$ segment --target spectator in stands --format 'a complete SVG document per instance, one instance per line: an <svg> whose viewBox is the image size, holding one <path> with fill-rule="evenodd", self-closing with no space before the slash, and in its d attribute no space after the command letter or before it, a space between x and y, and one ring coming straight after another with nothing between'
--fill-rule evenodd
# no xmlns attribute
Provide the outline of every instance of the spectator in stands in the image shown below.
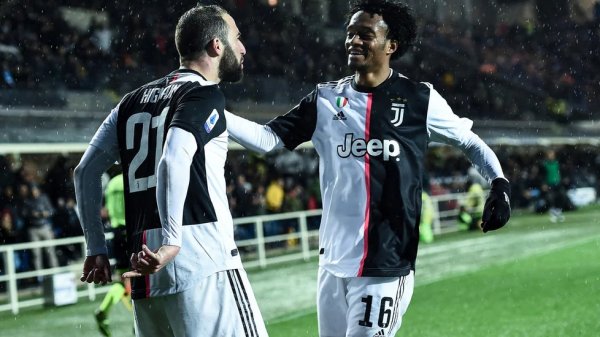
<svg viewBox="0 0 600 337"><path fill-rule="evenodd" d="M9 210L0 210L0 245L5 245L17 243L19 242L18 234L14 226L11 213ZM4 259L5 254L0 254L0 275L4 274L8 267ZM0 290L4 290L5 282L0 282ZM18 256L15 256L15 265L19 266L18 265Z"/></svg>
<svg viewBox="0 0 600 337"><path fill-rule="evenodd" d="M235 204L235 212L232 212L232 216L237 217L243 217L247 216L256 215L253 209L252 201L253 195L253 187L251 183L247 181L246 176L242 173L238 173L238 174L235 180L235 184L233 187L232 196L234 200Z"/></svg>
<svg viewBox="0 0 600 337"><path fill-rule="evenodd" d="M60 197L56 202L56 210L52 220L55 232L56 238L63 238L74 237L83 235L75 207L76 206L74 198L70 197L66 198ZM65 265L80 258L81 256L81 247L77 244L70 244L57 247L58 258L61 265Z"/></svg>
<svg viewBox="0 0 600 337"><path fill-rule="evenodd" d="M306 209L306 205L303 187L299 183L295 183L286 193L282 207L282 212L294 212L301 211ZM299 231L299 225L297 219L290 219L282 222L282 226L286 233L294 233ZM288 247L297 245L298 239L288 239L287 241Z"/></svg>
<svg viewBox="0 0 600 337"><path fill-rule="evenodd" d="M19 241L19 234L14 225L12 214L9 209L3 209L0 213L0 244L4 245L18 243Z"/></svg>
<svg viewBox="0 0 600 337"><path fill-rule="evenodd" d="M65 156L61 155L55 161L53 165L49 170L45 177L45 182L44 186L54 206L58 208L58 203L59 199L63 199L63 202L70 198L74 199L74 191L72 175L72 168L68 166L68 161Z"/></svg>
<svg viewBox="0 0 600 337"><path fill-rule="evenodd" d="M266 189L266 193L265 197L267 214L276 214L281 212L283 205L285 197L284 182L283 178L277 177L272 180L269 184ZM284 233L284 229L280 221L269 221L264 223L264 231L266 236L275 235Z"/></svg>
<svg viewBox="0 0 600 337"><path fill-rule="evenodd" d="M27 242L28 238L25 232L25 221L23 217L23 201L18 195L14 193L14 188L12 185L8 185L3 188L2 194L0 197L0 208L5 212L9 212L12 224L11 226L16 234L16 242ZM15 252L16 268L18 272L26 271L30 269L30 251L26 250L20 250ZM28 193L28 189L24 190Z"/></svg>
<svg viewBox="0 0 600 337"><path fill-rule="evenodd" d="M15 175L12 169L10 161L4 156L0 154L0 188L4 188L4 187L13 185L15 182Z"/></svg>
<svg viewBox="0 0 600 337"><path fill-rule="evenodd" d="M29 198L25 199L23 210L26 222L26 226L30 241L34 242L54 239L54 235L52 223L52 217L54 213L54 209L47 195L41 191L38 185L32 185ZM50 267L55 267L59 266L55 249L52 245L44 248L45 253ZM35 270L40 270L43 266L43 257L41 253L41 248L33 248L34 256L34 264Z"/></svg>

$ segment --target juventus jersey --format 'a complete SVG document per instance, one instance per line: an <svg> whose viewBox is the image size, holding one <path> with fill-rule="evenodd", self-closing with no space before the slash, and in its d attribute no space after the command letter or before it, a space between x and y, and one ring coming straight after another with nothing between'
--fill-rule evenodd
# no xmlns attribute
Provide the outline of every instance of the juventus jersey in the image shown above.
<svg viewBox="0 0 600 337"><path fill-rule="evenodd" d="M386 81L374 88L358 88L353 80L353 76L334 82L320 84L293 109L269 122L268 127L279 136L289 150L311 139L320 158L320 175L323 210L320 231L320 266L339 277L372 276L403 276L414 270L419 237L418 226L420 222L422 181L425 153L430 140L440 140L445 143L459 143L463 133L470 133L471 121L457 117L437 92L428 83L416 83L393 71Z"/></svg>
<svg viewBox="0 0 600 337"><path fill-rule="evenodd" d="M129 254L141 251L142 244L146 244L152 250L158 249L163 241L156 199L157 167L162 154L164 142L169 128L175 127L185 130L193 135L197 144L197 150L191 163L189 185L186 191L181 191L185 196L183 213L181 250L172 262L158 272L147 277L133 278L132 299L175 293L187 289L204 277L218 271L241 267L241 262L233 237L233 224L228 206L225 189L224 168L227 152L228 137L224 115L225 99L217 85L204 79L201 75L191 70L180 69L162 78L147 84L126 95L104 122L90 143L108 152L119 151L124 176L126 217Z"/></svg>

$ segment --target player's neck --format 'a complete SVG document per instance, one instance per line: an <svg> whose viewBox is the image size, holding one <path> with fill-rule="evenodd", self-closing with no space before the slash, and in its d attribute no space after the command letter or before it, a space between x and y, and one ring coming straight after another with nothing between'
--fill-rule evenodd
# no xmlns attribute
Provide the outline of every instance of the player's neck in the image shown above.
<svg viewBox="0 0 600 337"><path fill-rule="evenodd" d="M389 78L390 74L390 69L389 64L373 71L355 71L355 82L358 86L365 87L377 87L382 83Z"/></svg>
<svg viewBox="0 0 600 337"><path fill-rule="evenodd" d="M218 75L218 67L214 67L209 63L211 62L201 59L199 60L186 62L182 62L180 67L182 68L189 69L193 70L199 73L207 80L212 82L219 83L220 79Z"/></svg>

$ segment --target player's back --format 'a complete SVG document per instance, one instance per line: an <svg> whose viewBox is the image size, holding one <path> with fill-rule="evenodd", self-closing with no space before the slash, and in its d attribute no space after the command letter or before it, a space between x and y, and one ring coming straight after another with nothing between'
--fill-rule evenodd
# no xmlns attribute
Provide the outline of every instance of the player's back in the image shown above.
<svg viewBox="0 0 600 337"><path fill-rule="evenodd" d="M174 82L179 73L172 73L164 77L149 83L131 92L124 97L118 108L117 131L119 147L125 190L126 215L129 237L137 235L148 229L160 228L160 222L156 202L157 167L163 151L163 144L166 133L166 121L173 102L181 92L192 86L192 82Z"/></svg>

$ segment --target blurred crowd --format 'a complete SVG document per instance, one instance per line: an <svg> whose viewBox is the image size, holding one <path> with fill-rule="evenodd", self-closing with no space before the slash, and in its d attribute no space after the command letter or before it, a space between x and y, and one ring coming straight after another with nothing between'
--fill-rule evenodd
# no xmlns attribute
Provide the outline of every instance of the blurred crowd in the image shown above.
<svg viewBox="0 0 600 337"><path fill-rule="evenodd" d="M13 157L0 156L0 213L2 221L0 225L0 245L48 240L58 238L81 236L82 232L77 214L73 181L73 170L79 159L78 155L66 157L62 156L44 155L18 159ZM317 168L317 156L312 149L293 152L281 151L273 155L257 156L244 151L230 151L226 169L227 194L233 218L316 209L321 209L321 204ZM42 265L53 267L66 264L81 257L81 251L77 247L67 245L47 249L17 252L16 267L18 271L40 269ZM291 230L284 222L267 222L265 226L265 235L283 234ZM236 239L245 239L254 236L250 228L239 226L236 230ZM105 188L110 178L120 172L120 166L114 166L102 179ZM106 230L110 228L109 217L104 207L102 215ZM4 269L0 260L0 271ZM297 224L290 224L291 228Z"/></svg>
<svg viewBox="0 0 600 337"><path fill-rule="evenodd" d="M82 232L76 211L72 173L72 166L67 166L66 157L57 157L53 165L42 174L36 162L30 162L15 168L15 163L0 155L0 244L12 244L24 242L35 242L68 237L81 236ZM65 245L57 248L51 247L24 250L16 252L15 261L17 271L24 271L43 268L42 266L54 267L67 264L71 261L80 257L82 252L75 245Z"/></svg>
<svg viewBox="0 0 600 337"><path fill-rule="evenodd" d="M558 23L554 26L536 26L533 22L517 25L500 24L486 29L476 28L469 29L466 33L459 31L451 25L441 25L434 23L425 24L421 36L423 40L440 50L446 50L462 67L444 65L439 71L438 86L455 98L455 104L462 102L470 105L471 115L476 115L482 111L501 112L501 119L528 119L539 118L535 111L545 112L555 121L565 121L572 119L590 119L600 103L597 93L600 76L600 29L597 20L582 24L567 21ZM530 105L518 105L521 95L523 100L533 100ZM512 88L511 95L504 95L506 89L501 87ZM485 85L492 82L493 86Z"/></svg>
<svg viewBox="0 0 600 337"><path fill-rule="evenodd" d="M494 149L502 164L504 173L511 184L512 193L511 204L513 208L526 210L542 213L554 208L565 210L573 210L576 206L568 196L568 192L580 188L591 188L596 191L596 195L600 195L600 152L597 147L591 146L534 147L517 146L511 147L500 147ZM444 147L429 150L427 161L430 191L432 195L437 195L449 193L465 192L471 183L478 183L485 187L488 186L462 154L458 152L447 153Z"/></svg>
<svg viewBox="0 0 600 337"><path fill-rule="evenodd" d="M500 116L504 119L524 119L539 118L561 120L583 118L599 104L597 85L600 75L599 27L597 21L583 24L566 21L549 28L529 22L519 25L500 24L494 27L469 27L452 23L420 22L419 41L412 52L399 62L398 68L412 79L432 82L460 114L472 117ZM0 26L0 65L2 69L0 87L29 89L60 88L83 90L111 89L118 96L152 78L162 75L178 66L173 40L174 18L179 16L178 8L187 8L184 0L180 6L163 6L159 1L137 4L116 2L108 6L100 1L76 1L67 3L61 0L32 1L26 6L13 1L4 6ZM245 69L248 75L291 83L300 82L315 83L339 78L348 74L343 47L343 29L341 21L335 25L339 34L326 33L326 22L318 23L303 17L290 15L282 8L247 4L243 1L228 1L238 5L230 8L239 25L247 51ZM83 7L95 14L87 25L77 25L65 19L76 15ZM245 94L252 96L255 92L250 88Z"/></svg>

